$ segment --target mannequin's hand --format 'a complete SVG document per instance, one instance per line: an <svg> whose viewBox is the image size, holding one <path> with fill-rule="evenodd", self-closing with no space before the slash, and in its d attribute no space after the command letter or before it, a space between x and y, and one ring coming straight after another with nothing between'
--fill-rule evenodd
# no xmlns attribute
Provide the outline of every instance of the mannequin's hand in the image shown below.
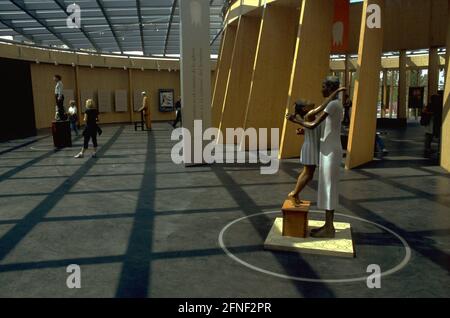
<svg viewBox="0 0 450 318"><path fill-rule="evenodd" d="M296 131L297 135L304 135L305 133L304 129L302 128L298 128Z"/></svg>
<svg viewBox="0 0 450 318"><path fill-rule="evenodd" d="M285 116L287 120L292 121L295 119L295 115L291 114L288 114Z"/></svg>

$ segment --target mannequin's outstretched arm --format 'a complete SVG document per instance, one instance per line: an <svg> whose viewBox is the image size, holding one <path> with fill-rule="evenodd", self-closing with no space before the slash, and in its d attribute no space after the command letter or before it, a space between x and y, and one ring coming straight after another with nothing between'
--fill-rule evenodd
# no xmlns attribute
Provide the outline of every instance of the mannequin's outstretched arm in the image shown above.
<svg viewBox="0 0 450 318"><path fill-rule="evenodd" d="M297 117L295 118L291 118L290 120L295 123L300 125L305 128L310 129L314 129L318 126L326 119L328 115L327 113L322 111L319 116L318 115L314 121L307 121L303 119Z"/></svg>
<svg viewBox="0 0 450 318"><path fill-rule="evenodd" d="M335 91L328 97L324 100L323 104L308 112L305 116L306 119L311 118L323 111L332 100L334 100L338 93L345 91L346 89L345 87L341 87Z"/></svg>

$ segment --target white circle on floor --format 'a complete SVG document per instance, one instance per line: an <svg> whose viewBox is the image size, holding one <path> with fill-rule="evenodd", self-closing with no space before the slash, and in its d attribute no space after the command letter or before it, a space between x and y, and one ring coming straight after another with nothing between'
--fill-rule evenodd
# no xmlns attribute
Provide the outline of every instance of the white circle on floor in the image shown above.
<svg viewBox="0 0 450 318"><path fill-rule="evenodd" d="M239 218L227 224L220 232L218 240L220 246L228 256L237 262L251 269L262 273L280 278L299 281L315 283L344 283L366 281L368 276L342 279L319 279L296 276L291 276L270 271L251 264L241 259L228 250L223 240L224 234L231 226L239 222L259 215L280 213L280 211L270 211L266 212L258 213ZM388 232L397 238L402 244L405 250L405 255L401 262L394 267L386 271L380 272L380 277L391 275L401 270L407 265L411 258L411 249L405 239L395 232L388 228L380 224L361 218L349 215L339 213L335 213L335 215L353 219L376 226ZM325 213L321 211L309 211L312 213Z"/></svg>

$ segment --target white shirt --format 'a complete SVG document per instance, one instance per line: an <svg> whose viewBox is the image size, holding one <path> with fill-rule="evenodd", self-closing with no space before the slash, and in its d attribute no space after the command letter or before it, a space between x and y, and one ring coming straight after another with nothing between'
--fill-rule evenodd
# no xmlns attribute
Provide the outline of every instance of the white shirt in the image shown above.
<svg viewBox="0 0 450 318"><path fill-rule="evenodd" d="M63 85L62 81L58 81L56 84L55 89L55 95L59 95L57 96L60 97L63 95Z"/></svg>
<svg viewBox="0 0 450 318"><path fill-rule="evenodd" d="M71 115L75 115L77 112L77 108L74 106L70 106L68 110L69 114Z"/></svg>
<svg viewBox="0 0 450 318"><path fill-rule="evenodd" d="M328 114L327 118L325 119L324 130L322 134L321 143L321 152L327 153L333 151L342 151L341 138L340 134L341 132L341 123L343 115L343 107L341 103L337 98L328 104L324 111L324 112Z"/></svg>

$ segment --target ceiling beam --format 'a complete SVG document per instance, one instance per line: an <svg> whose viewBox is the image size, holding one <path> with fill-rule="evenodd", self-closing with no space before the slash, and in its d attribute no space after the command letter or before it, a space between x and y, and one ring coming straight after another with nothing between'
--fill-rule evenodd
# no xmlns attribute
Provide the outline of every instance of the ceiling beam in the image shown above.
<svg viewBox="0 0 450 318"><path fill-rule="evenodd" d="M46 29L68 47L73 48L71 44L59 33L52 27L47 24L45 20L41 19L34 10L30 10L26 5L23 0L11 0L12 3L17 7L24 12L33 19Z"/></svg>
<svg viewBox="0 0 450 318"><path fill-rule="evenodd" d="M121 44L110 20L108 15L107 14L102 0L96 0L97 4L102 12L103 15L112 33L118 47L121 53L123 54L123 49Z"/></svg>
<svg viewBox="0 0 450 318"><path fill-rule="evenodd" d="M140 35L142 48L142 51L144 55L147 55L147 52L144 39L144 33L143 26L144 28L143 21L141 11L141 5L140 0L136 0L137 14L138 14L139 24Z"/></svg>
<svg viewBox="0 0 450 318"><path fill-rule="evenodd" d="M10 29L19 34L30 41L36 44L40 44L40 41L36 40L32 35L25 34L27 33L21 28L15 26L12 22L13 21L3 20L0 16L0 23L1 23Z"/></svg>
<svg viewBox="0 0 450 318"><path fill-rule="evenodd" d="M91 44L94 49L98 52L101 52L101 50L93 40L87 32L86 32L82 26L81 26L79 30L80 30ZM67 8L63 0L54 0L55 2L60 8L62 10L68 15L66 16L70 16L71 15L67 12Z"/></svg>
<svg viewBox="0 0 450 318"><path fill-rule="evenodd" d="M173 18L175 10L177 4L177 0L173 0L171 11L169 19L169 23L166 35L166 39L165 40L163 56L166 56L167 48L168 44L168 40L169 38L172 25Z"/></svg>
<svg viewBox="0 0 450 318"><path fill-rule="evenodd" d="M221 28L218 33L217 33L213 39L210 43L210 45L211 47L223 31L223 28Z"/></svg>

